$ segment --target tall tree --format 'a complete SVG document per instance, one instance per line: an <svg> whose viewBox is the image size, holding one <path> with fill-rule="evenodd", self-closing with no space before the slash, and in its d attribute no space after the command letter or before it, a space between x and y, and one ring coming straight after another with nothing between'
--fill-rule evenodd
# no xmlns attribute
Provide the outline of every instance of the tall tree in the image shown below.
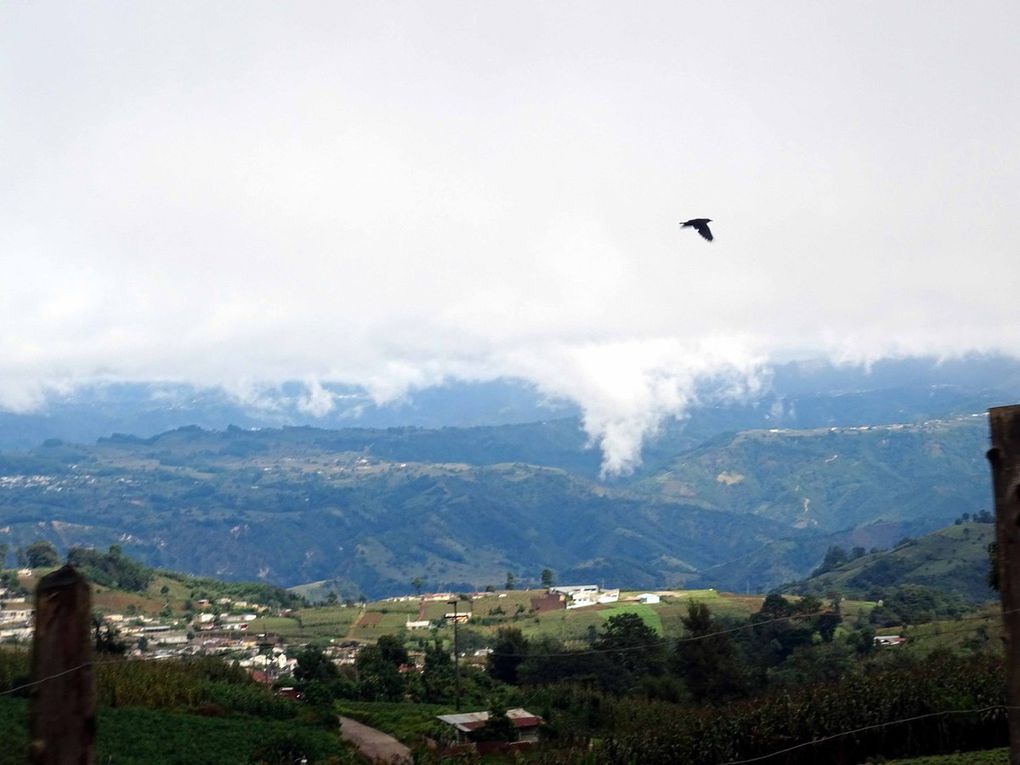
<svg viewBox="0 0 1020 765"><path fill-rule="evenodd" d="M543 587L548 589L552 587L554 579L553 571L548 568L544 568L541 573L541 583Z"/></svg>
<svg viewBox="0 0 1020 765"><path fill-rule="evenodd" d="M30 568L42 568L58 566L60 563L60 559L56 549L51 542L43 540L37 540L28 546L25 550L25 556L27 564Z"/></svg>
<svg viewBox="0 0 1020 765"><path fill-rule="evenodd" d="M380 636L376 645L367 646L359 652L355 662L358 674L358 693L362 699L370 701L399 701L403 697L405 689L404 679L399 671L400 664L407 662L408 657L407 652L398 638L388 635Z"/></svg>
<svg viewBox="0 0 1020 765"><path fill-rule="evenodd" d="M637 613L624 613L609 618L603 631L593 647L608 654L617 669L629 672L633 679L646 675L660 675L665 671L666 658L665 645L655 630L646 624Z"/></svg>
<svg viewBox="0 0 1020 765"><path fill-rule="evenodd" d="M775 592L766 597L759 611L751 616L750 621L755 625L752 632L753 645L751 650L752 660L762 669L777 666L782 663L799 647L812 645L817 614L822 610L822 603L816 598L808 596L794 604Z"/></svg>
<svg viewBox="0 0 1020 765"><path fill-rule="evenodd" d="M508 571L506 575L505 590L513 590L515 586L516 578L512 572Z"/></svg>
<svg viewBox="0 0 1020 765"><path fill-rule="evenodd" d="M492 654L488 656L487 663L488 671L491 676L505 683L516 684L518 680L518 667L523 661L528 650L528 642L520 630L514 627L501 627L497 632Z"/></svg>
<svg viewBox="0 0 1020 765"><path fill-rule="evenodd" d="M713 617L707 605L693 601L688 604L688 615L681 618L686 634L678 640L672 659L673 668L683 679L689 690L697 701L719 701L745 694L748 686L746 671L739 659L729 635L725 633Z"/></svg>

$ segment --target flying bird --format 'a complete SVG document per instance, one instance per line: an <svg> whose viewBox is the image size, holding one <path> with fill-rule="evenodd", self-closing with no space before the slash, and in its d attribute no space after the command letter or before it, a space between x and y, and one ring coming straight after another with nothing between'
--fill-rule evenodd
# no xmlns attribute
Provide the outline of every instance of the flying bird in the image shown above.
<svg viewBox="0 0 1020 765"><path fill-rule="evenodd" d="M696 218L685 221L680 224L683 227L692 227L704 238L708 241L713 241L713 235L707 224L711 222L711 219L701 218Z"/></svg>

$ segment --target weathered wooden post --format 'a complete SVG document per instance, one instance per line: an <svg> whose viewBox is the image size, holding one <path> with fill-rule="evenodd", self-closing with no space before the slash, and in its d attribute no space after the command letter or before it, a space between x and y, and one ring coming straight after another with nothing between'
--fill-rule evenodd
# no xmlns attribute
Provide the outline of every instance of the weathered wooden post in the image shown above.
<svg viewBox="0 0 1020 765"><path fill-rule="evenodd" d="M997 566L1005 632L1005 654L1007 674L1007 695L1011 765L1020 765L1020 405L991 408L988 412L992 446L988 453L992 472L996 517Z"/></svg>
<svg viewBox="0 0 1020 765"><path fill-rule="evenodd" d="M36 765L92 765L95 730L95 689L90 636L91 620L90 590L86 579L71 566L66 565L42 578L36 590L35 602L36 618L32 654L32 676L34 683L30 703L31 761Z"/></svg>

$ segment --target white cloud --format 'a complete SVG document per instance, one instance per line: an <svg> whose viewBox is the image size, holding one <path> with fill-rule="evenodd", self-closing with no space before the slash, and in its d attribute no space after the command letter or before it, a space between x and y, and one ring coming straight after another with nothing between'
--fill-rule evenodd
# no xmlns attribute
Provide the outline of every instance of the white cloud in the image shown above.
<svg viewBox="0 0 1020 765"><path fill-rule="evenodd" d="M605 452L607 470L626 470L663 417L683 415L700 380L719 376L752 385L763 361L799 348L864 361L890 355L1020 350L1017 190L1020 186L1020 144L1012 79L1017 5L993 2L980 14L935 11L924 2L883 9L881 26L856 7L682 8L668 2L625 11L615 4L514 5L513 10L442 3L429 8L311 5L103 6L86 11L23 6L8 14L0 34L3 156L0 160L0 407L23 410L39 405L49 388L93 379L176 380L223 386L250 401L276 407L267 387L293 378L312 381L298 406L314 414L336 405L322 382L364 384L379 403L449 378L524 377L583 406L587 431ZM704 215L715 219L713 245L676 226L679 218Z"/></svg>

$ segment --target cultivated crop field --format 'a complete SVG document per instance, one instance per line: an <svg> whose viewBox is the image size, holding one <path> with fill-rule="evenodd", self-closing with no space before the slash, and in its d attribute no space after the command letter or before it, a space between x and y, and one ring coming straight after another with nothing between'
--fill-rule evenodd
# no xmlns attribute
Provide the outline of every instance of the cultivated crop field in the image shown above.
<svg viewBox="0 0 1020 765"><path fill-rule="evenodd" d="M590 640L594 633L602 630L607 620L616 615L634 613L659 634L669 639L683 634L682 620L691 601L706 603L718 619L744 619L760 609L764 597L723 593L712 590L675 590L661 593L661 602L654 604L637 603L638 592L623 592L619 602L576 609L560 609L534 613L531 600L545 595L545 590L515 590L486 594L471 600L458 598L457 612L472 614L464 628L483 636L492 635L502 626L515 626L530 639L549 637L568 644L579 644ZM362 607L329 606L301 609L286 617L261 617L252 623L251 629L260 632L273 632L292 640L352 639L372 642L382 635L394 635L406 632L406 621L428 620L436 627L408 633L412 637L425 637L435 629L446 638L452 633L452 626L444 621L444 616L454 610L446 599L422 600L413 599L371 602ZM843 601L843 617L849 620L871 609L874 604L861 601Z"/></svg>

